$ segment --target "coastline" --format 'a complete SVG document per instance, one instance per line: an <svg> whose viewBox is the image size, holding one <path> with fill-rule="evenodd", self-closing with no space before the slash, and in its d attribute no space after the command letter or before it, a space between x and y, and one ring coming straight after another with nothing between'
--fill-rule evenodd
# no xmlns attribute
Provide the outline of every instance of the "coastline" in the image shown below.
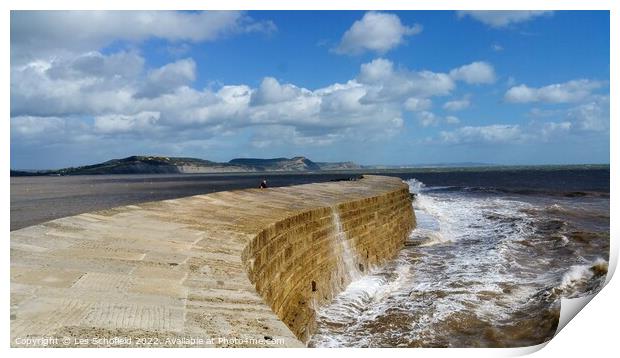
<svg viewBox="0 0 620 358"><path fill-rule="evenodd" d="M83 175L52 177L11 177L11 231L58 218L125 205L130 205L153 201L172 199L221 191L254 188L264 179L268 179L269 187L277 187L345 179L365 174L392 176L405 180L416 178L432 185L462 187L470 187L474 190L487 190L504 191L511 194L563 196L609 196L609 165L572 166L495 167L473 168L418 168L406 170L401 169L324 171L316 172L273 172L253 173L181 174ZM548 185L558 180L562 182L561 186ZM592 178L607 178L604 181Z"/></svg>

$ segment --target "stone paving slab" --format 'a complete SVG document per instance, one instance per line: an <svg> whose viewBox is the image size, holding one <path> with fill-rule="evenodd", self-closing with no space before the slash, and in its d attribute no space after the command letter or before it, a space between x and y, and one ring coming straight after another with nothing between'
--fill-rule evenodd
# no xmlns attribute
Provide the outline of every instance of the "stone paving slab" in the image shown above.
<svg viewBox="0 0 620 358"><path fill-rule="evenodd" d="M161 342L156 346L252 347L265 345L259 341L278 342L277 346L300 347L305 346L278 317L256 290L249 277L241 257L244 249L263 229L290 216L312 208L329 207L352 200L370 197L401 189L404 184L397 178L366 176L362 180L311 184L281 188L240 190L120 207L109 210L63 218L11 232L11 347L34 346L18 343L27 338L54 337L72 339L68 345L59 341L48 346L115 346L111 341L77 344L76 339L134 337L131 346L144 346L148 340ZM178 344L171 340L198 336L206 341L201 344ZM237 342L219 338L242 339Z"/></svg>

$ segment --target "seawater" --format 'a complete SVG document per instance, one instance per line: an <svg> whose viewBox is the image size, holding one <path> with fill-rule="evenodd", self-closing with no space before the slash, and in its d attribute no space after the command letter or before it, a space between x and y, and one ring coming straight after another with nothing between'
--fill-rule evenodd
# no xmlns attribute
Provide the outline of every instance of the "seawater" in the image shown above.
<svg viewBox="0 0 620 358"><path fill-rule="evenodd" d="M328 305L318 309L318 329L308 344L313 347L515 347L539 344L553 337L558 323L560 297L574 298L598 291L604 282L609 254L609 198L604 195L550 195L538 192L525 194L513 191L461 186L428 186L416 179L408 179L410 191L417 194L413 204L417 220L417 228L411 232L405 247L394 261L363 274L357 273L357 278ZM348 252L343 247L343 252L353 258L355 253ZM354 259L349 268L355 271ZM348 259L343 259L345 266L349 266Z"/></svg>
<svg viewBox="0 0 620 358"><path fill-rule="evenodd" d="M357 261L353 253L350 243L342 226L340 216L337 208L332 208L332 219L334 230L335 231L333 236L335 241L336 251L340 251L339 271L341 276L346 276L349 280L353 281L357 279L362 275L356 263Z"/></svg>

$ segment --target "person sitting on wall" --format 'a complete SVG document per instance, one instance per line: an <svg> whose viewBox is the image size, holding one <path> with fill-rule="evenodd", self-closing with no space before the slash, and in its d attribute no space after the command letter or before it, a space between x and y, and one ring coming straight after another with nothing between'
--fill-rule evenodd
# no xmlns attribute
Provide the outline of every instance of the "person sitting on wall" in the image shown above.
<svg viewBox="0 0 620 358"><path fill-rule="evenodd" d="M261 183L259 187L261 188L259 189L263 189L267 188L267 181L265 178Z"/></svg>

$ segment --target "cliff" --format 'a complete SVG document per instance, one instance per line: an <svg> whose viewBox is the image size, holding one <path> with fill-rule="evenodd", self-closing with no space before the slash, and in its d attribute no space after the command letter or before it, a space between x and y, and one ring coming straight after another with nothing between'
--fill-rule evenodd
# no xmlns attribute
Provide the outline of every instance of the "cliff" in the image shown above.
<svg viewBox="0 0 620 358"><path fill-rule="evenodd" d="M278 172L311 171L349 169L357 169L361 167L353 162L332 163L326 162L316 163L305 157L263 159L251 158L238 158L225 163L215 162L196 158L149 156L132 156L121 159L114 159L101 163L91 165L65 168L56 170L28 171L11 170L11 176L58 175L81 175L104 174L159 174L202 173L249 172L265 172L274 171Z"/></svg>
<svg viewBox="0 0 620 358"><path fill-rule="evenodd" d="M395 257L415 223L408 186L397 178L366 176L361 180L310 184L290 187L233 191L127 206L65 218L11 232L11 346L22 346L28 337L66 337L72 343L50 342L50 346L115 346L110 340L78 345L76 339L132 337L132 342L120 346L140 346L141 342L157 342L157 346L303 346L314 330L316 309L327 303L348 284L351 278L346 261L362 273ZM197 344L182 340L188 337L201 337L203 341ZM345 247L350 249L350 258L345 258Z"/></svg>
<svg viewBox="0 0 620 358"><path fill-rule="evenodd" d="M229 164L242 166L250 168L253 168L258 171L298 171L319 170L323 169L319 165L304 157L295 157L290 159L286 158L263 159L249 158L240 158L229 161Z"/></svg>

